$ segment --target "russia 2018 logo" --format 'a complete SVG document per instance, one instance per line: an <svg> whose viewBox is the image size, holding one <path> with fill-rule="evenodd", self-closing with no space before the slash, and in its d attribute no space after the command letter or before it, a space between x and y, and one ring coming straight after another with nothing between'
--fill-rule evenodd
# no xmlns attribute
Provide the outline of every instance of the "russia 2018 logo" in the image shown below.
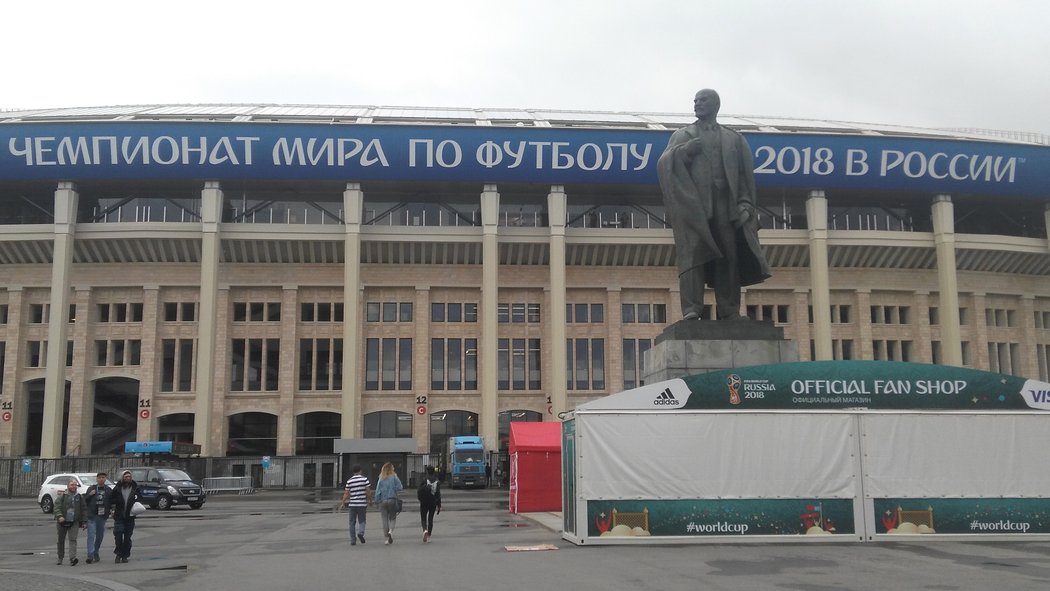
<svg viewBox="0 0 1050 591"><path fill-rule="evenodd" d="M741 378L736 374L729 374L727 377L727 385L730 397L729 400L730 404L735 405L739 405L741 402L741 398L739 392L741 385Z"/></svg>

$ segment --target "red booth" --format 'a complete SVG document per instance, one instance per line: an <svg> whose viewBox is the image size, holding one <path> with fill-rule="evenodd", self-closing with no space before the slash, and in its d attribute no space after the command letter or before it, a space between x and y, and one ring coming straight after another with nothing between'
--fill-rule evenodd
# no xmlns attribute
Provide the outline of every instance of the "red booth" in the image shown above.
<svg viewBox="0 0 1050 591"><path fill-rule="evenodd" d="M562 510L561 487L561 422L513 422L509 424L510 486L510 513L558 511Z"/></svg>

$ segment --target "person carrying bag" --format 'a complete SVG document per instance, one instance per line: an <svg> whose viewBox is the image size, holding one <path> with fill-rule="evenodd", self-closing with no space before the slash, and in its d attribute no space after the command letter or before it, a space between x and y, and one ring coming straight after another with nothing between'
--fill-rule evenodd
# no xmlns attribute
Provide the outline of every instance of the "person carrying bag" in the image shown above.
<svg viewBox="0 0 1050 591"><path fill-rule="evenodd" d="M387 462L382 467L376 488L375 497L375 502L380 511L383 529L386 537L385 545L393 544L393 533L397 515L401 511L402 501L398 496L403 486L391 463Z"/></svg>

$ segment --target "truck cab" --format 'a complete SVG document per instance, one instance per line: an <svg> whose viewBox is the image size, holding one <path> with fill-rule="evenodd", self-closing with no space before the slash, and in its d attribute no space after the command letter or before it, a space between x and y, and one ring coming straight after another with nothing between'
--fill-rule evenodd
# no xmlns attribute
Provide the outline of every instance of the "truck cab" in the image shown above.
<svg viewBox="0 0 1050 591"><path fill-rule="evenodd" d="M452 488L467 487L485 488L486 484L486 457L484 445L482 439L477 436L458 436L450 438L448 467Z"/></svg>

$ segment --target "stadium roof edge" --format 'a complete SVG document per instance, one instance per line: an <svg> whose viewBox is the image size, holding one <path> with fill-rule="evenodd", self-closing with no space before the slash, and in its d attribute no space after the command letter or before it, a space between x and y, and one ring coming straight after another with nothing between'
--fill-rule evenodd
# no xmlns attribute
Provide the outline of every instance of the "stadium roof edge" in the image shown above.
<svg viewBox="0 0 1050 591"><path fill-rule="evenodd" d="M693 114L637 111L595 111L564 109L382 106L376 105L326 105L259 103L192 103L94 106L86 107L0 110L0 124L9 123L100 121L165 121L312 122L379 124L413 124L508 125L550 127L672 129L686 125L694 120ZM725 114L718 119L730 128L778 133L826 133L948 138L1050 146L1050 134L974 128L925 128L912 126L791 117Z"/></svg>

